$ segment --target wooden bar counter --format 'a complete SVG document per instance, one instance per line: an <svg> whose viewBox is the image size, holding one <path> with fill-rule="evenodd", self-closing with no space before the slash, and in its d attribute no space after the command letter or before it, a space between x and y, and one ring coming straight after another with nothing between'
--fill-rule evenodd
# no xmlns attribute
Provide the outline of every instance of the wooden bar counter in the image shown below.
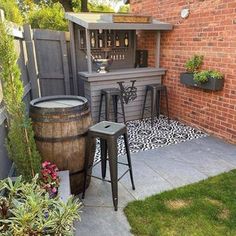
<svg viewBox="0 0 236 236"><path fill-rule="evenodd" d="M98 118L98 112L99 108L100 98L101 89L108 88L119 88L117 82L124 81L124 86L131 86L130 80L136 80L135 85L137 88L137 98L129 103L125 105L125 110L126 120L133 120L141 118L141 112L144 100L145 86L149 84L161 83L161 78L165 73L165 69L159 68L152 68L149 67L145 68L133 68L127 69L113 70L107 73L103 74L95 72L90 73L86 72L79 72L79 79L84 80L84 95L89 101L94 122L97 122ZM150 103L150 98L148 95L148 103ZM122 117L118 120L122 121ZM118 108L120 112L121 111L119 106ZM104 101L103 105L106 103ZM104 112L104 106L103 109Z"/></svg>

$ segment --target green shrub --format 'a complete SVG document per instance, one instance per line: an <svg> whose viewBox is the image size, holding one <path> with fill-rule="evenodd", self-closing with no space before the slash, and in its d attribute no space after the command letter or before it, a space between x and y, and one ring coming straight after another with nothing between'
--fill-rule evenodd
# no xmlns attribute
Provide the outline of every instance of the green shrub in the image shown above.
<svg viewBox="0 0 236 236"><path fill-rule="evenodd" d="M198 83L204 83L208 82L209 77L210 78L219 79L223 79L223 75L219 72L217 71L213 71L203 70L205 71L198 72L194 74L194 81Z"/></svg>
<svg viewBox="0 0 236 236"><path fill-rule="evenodd" d="M29 23L31 24L32 28L49 29L53 30L66 31L68 30L68 23L65 18L64 16L65 12L63 6L59 3L53 3L55 4L51 4L45 5L47 4L42 4L38 7L31 11L30 12L28 18Z"/></svg>
<svg viewBox="0 0 236 236"><path fill-rule="evenodd" d="M188 72L192 72L193 73L197 71L201 66L203 63L204 56L200 55L195 55L187 61L185 65L185 69L186 68Z"/></svg>
<svg viewBox="0 0 236 236"><path fill-rule="evenodd" d="M0 0L0 9L4 10L5 15L6 19L7 20L15 23L20 25L23 24L23 17L18 7L16 0Z"/></svg>
<svg viewBox="0 0 236 236"><path fill-rule="evenodd" d="M34 139L34 134L30 118L26 115L26 111L24 102L22 101L24 92L23 83L20 78L20 70L18 64L17 65L18 56L15 50L13 38L8 35L4 24L0 22L0 77L2 82L3 94L3 99L8 115L8 123L9 129L7 142L8 152L10 157L14 162L16 166L17 173L23 175L24 180L30 180L37 173L39 173L41 161L40 155L36 149L36 145Z"/></svg>
<svg viewBox="0 0 236 236"><path fill-rule="evenodd" d="M65 236L73 235L73 224L74 220L80 220L79 210L81 206L80 200L72 198L71 196L65 204L59 197L54 198L50 198L46 190L42 189L38 183L38 175L32 181L27 183L22 181L19 176L13 184L10 178L4 180L0 180L0 191L5 191L5 197L0 196L0 235L5 236L15 235L22 236L50 235Z"/></svg>

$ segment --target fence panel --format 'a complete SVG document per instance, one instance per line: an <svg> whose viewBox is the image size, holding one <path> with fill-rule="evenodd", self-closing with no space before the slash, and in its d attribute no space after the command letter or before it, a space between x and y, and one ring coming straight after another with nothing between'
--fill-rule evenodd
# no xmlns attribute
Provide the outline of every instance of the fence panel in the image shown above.
<svg viewBox="0 0 236 236"><path fill-rule="evenodd" d="M62 95L71 95L71 85L70 81L71 79L69 66L67 42L67 37L65 32L46 30L37 29L33 31L36 52L36 56L38 65L39 76L39 80L41 91L41 96Z"/></svg>

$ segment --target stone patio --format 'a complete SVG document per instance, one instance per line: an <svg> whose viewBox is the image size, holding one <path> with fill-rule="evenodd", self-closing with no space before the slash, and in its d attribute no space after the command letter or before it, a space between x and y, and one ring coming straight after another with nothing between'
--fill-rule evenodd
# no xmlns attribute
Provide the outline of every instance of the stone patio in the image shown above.
<svg viewBox="0 0 236 236"><path fill-rule="evenodd" d="M87 190L81 215L82 220L76 224L76 235L81 236L88 236L93 235L100 236L122 236L131 235L130 231L130 227L123 212L123 208L131 201L138 199L143 199L151 195L199 181L218 174L229 171L236 168L236 145L229 144L219 139L210 136L164 147L152 150L142 151L132 155L132 161L136 191L132 190L128 173L119 183L119 208L116 213L113 208L111 190L110 184L93 178L89 187ZM100 176L100 164L93 169L93 174ZM119 165L120 174L124 171L125 166ZM121 159L125 158L122 155Z"/></svg>

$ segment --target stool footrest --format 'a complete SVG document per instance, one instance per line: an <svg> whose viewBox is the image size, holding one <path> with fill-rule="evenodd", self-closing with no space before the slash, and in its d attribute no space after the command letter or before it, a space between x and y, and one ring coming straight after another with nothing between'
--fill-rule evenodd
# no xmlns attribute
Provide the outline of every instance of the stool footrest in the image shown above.
<svg viewBox="0 0 236 236"><path fill-rule="evenodd" d="M100 180L111 183L111 180L101 178L97 176L91 175L86 175ZM117 179L118 183L121 179L122 178L123 178L125 174L127 174L130 170L130 168L129 168Z"/></svg>

